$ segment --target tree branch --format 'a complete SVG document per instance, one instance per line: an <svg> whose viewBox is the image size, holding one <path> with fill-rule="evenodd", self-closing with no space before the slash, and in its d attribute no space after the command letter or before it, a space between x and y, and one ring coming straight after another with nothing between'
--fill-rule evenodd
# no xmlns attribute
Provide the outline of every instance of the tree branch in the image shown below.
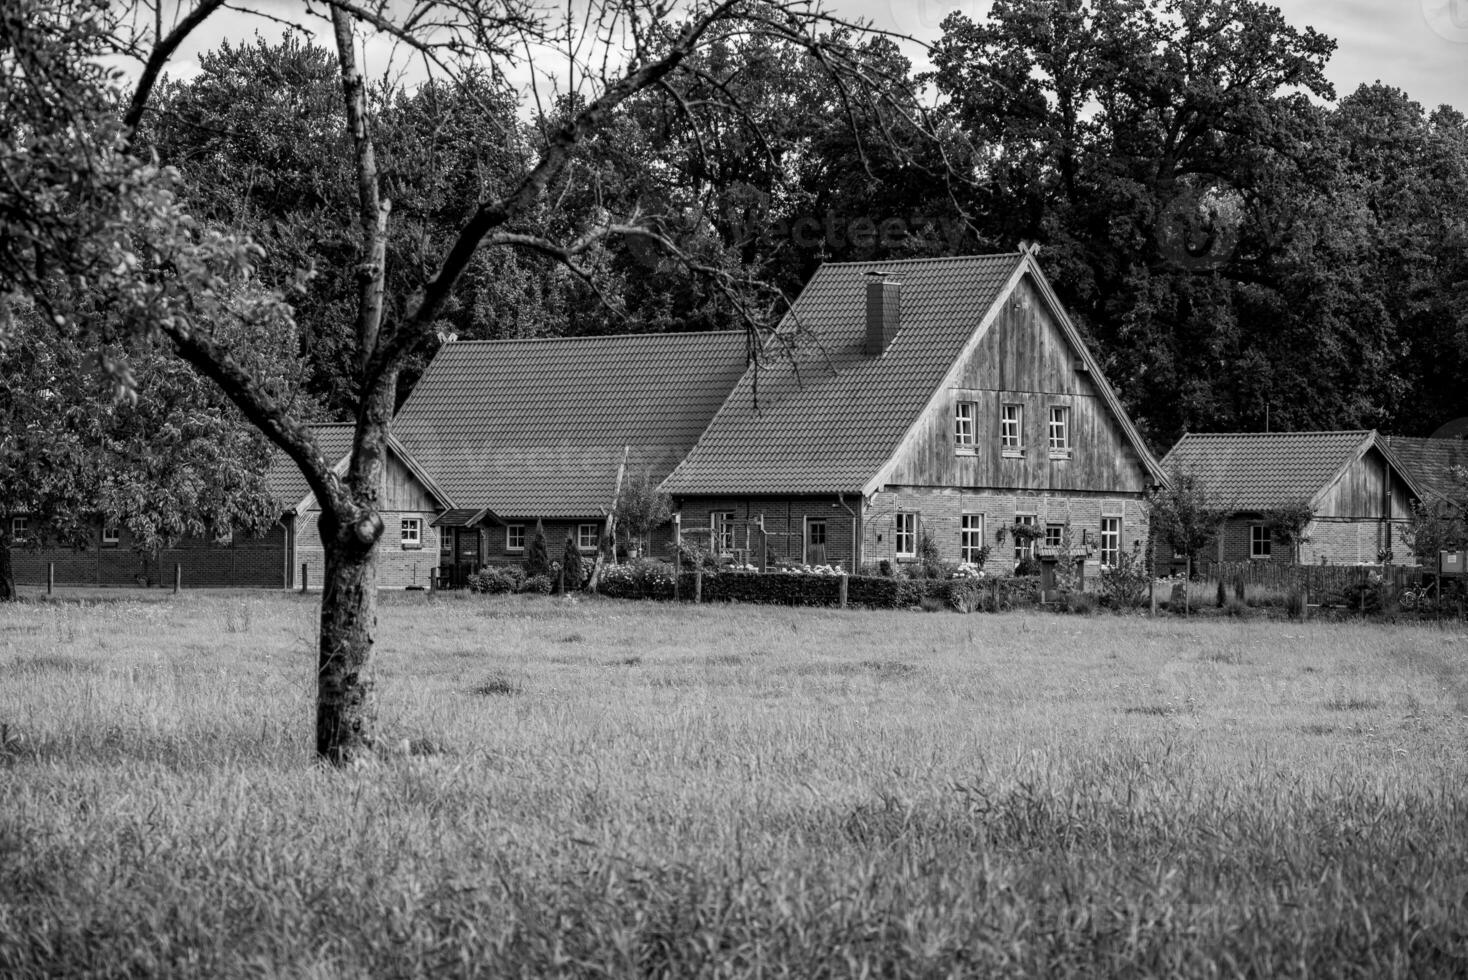
<svg viewBox="0 0 1468 980"><path fill-rule="evenodd" d="M225 0L200 0L199 4L165 37L158 37L151 52L144 65L143 70L123 119L123 123L129 134L136 131L159 76L169 60L190 34L196 28L224 4Z"/></svg>

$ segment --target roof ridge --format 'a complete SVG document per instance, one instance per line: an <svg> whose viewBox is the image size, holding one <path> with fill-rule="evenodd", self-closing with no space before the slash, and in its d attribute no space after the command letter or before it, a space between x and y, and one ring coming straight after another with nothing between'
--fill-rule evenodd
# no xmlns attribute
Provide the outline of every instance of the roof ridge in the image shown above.
<svg viewBox="0 0 1468 980"><path fill-rule="evenodd" d="M456 340L444 344L442 349L450 346L525 343L584 341L599 340L619 340L656 337L710 337L744 335L744 330L720 330L718 331L649 331L634 333L557 336Z"/></svg>
<svg viewBox="0 0 1468 980"><path fill-rule="evenodd" d="M1182 438L1204 438L1278 436L1289 436L1293 437L1339 435L1368 435L1376 430L1370 429L1344 429L1342 430L1298 430L1282 432L1249 432L1245 431L1185 433Z"/></svg>

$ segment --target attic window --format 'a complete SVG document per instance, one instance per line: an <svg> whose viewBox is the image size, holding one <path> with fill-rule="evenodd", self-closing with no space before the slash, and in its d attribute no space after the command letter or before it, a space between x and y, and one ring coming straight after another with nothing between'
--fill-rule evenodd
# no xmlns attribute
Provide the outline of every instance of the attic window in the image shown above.
<svg viewBox="0 0 1468 980"><path fill-rule="evenodd" d="M1019 457L1023 455L1022 441L1023 421L1023 406L1019 404L1004 404L1001 410L1001 445L1002 455L1006 457Z"/></svg>
<svg viewBox="0 0 1468 980"><path fill-rule="evenodd" d="M1049 410L1048 430L1049 454L1051 459L1068 459L1071 454L1071 445L1069 437L1069 409L1062 406L1052 406Z"/></svg>
<svg viewBox="0 0 1468 980"><path fill-rule="evenodd" d="M101 544L108 546L114 546L119 544L120 540L120 529L114 525L104 525L101 532Z"/></svg>
<svg viewBox="0 0 1468 980"><path fill-rule="evenodd" d="M975 445L975 429L976 407L974 402L968 401L960 401L955 404L955 445L961 451L966 449L972 451Z"/></svg>

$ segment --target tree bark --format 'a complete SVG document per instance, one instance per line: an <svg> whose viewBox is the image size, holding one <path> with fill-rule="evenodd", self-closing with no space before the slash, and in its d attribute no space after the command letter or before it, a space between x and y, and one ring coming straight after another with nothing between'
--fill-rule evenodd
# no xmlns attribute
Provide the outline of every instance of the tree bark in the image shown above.
<svg viewBox="0 0 1468 980"><path fill-rule="evenodd" d="M323 513L322 531L325 559L318 648L317 755L324 761L340 767L368 754L374 745L375 702L370 667L377 613L377 584L376 535L367 542L361 541L360 528L343 527Z"/></svg>

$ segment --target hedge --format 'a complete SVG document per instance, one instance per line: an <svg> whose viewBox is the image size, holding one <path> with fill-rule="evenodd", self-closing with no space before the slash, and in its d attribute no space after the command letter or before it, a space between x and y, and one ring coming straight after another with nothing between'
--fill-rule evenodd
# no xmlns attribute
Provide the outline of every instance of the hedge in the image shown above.
<svg viewBox="0 0 1468 980"><path fill-rule="evenodd" d="M1034 577L930 580L867 576L849 576L847 605L881 609L906 608L920 604L925 598L937 599L946 607L965 612L1002 609L1035 602L1038 598L1038 582ZM701 601L826 607L840 605L840 577L810 574L723 572L702 577ZM674 597L672 568L664 563L644 561L630 566L616 566L606 572L598 590L603 594L615 598L668 600ZM691 602L697 585L694 573L684 573L678 580L678 598Z"/></svg>

